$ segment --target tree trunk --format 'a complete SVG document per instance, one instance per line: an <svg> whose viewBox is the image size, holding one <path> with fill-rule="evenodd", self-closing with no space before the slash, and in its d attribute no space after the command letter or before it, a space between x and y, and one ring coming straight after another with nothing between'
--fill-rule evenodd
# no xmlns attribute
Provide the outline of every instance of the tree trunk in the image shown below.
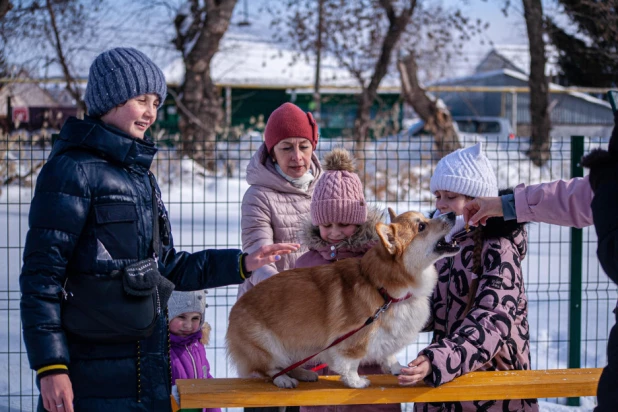
<svg viewBox="0 0 618 412"><path fill-rule="evenodd" d="M318 0L318 22L317 37L315 46L316 50L316 60L315 75L313 99L315 107L313 111L313 117L319 128L321 125L321 95L320 91L321 79L320 80L321 72L321 54L323 46L322 38L324 29L323 25L324 5L324 0Z"/></svg>
<svg viewBox="0 0 618 412"><path fill-rule="evenodd" d="M548 81L545 75L545 46L543 38L543 13L541 0L523 0L524 12L529 42L530 58L530 73L529 77L530 99L531 129L531 136L530 147L527 154L535 165L542 166L548 161L550 156L549 145L550 118L548 108Z"/></svg>
<svg viewBox="0 0 618 412"><path fill-rule="evenodd" d="M209 170L214 172L216 164L214 149L217 135L221 132L224 115L221 94L215 85L211 77L210 65L213 57L218 50L220 41L228 28L237 0L207 0L206 5L206 16L192 48L184 58L186 70L182 91L181 101L185 109L180 111L179 127L181 135L181 153L192 158ZM193 18L200 18L194 14Z"/></svg>
<svg viewBox="0 0 618 412"><path fill-rule="evenodd" d="M393 7L392 0L380 0L380 4L386 12L389 22L389 27L383 42L380 55L368 86L364 88L359 98L358 105L357 114L354 126L354 137L358 144L357 148L362 149L368 137L368 133L370 122L370 109L377 96L377 92L380 82L386 74L391 59L392 53L402 34L405 30L414 11L416 4L416 0L408 0L409 5L397 16Z"/></svg>
<svg viewBox="0 0 618 412"><path fill-rule="evenodd" d="M413 54L410 54L398 61L398 68L400 73L402 89L402 94L406 102L412 106L416 112L425 123L425 129L431 132L434 136L435 152L441 158L447 154L461 147L458 135L454 127L452 118L450 112L445 108L438 107L437 101L431 100L427 95L424 89L420 87L417 75L418 68Z"/></svg>
<svg viewBox="0 0 618 412"><path fill-rule="evenodd" d="M0 0L0 19L1 19L13 8L13 4L8 0Z"/></svg>

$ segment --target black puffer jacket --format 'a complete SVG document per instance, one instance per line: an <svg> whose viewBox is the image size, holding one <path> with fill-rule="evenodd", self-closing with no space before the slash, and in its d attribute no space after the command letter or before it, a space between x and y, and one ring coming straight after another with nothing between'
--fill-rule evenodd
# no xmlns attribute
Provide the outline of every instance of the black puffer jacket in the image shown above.
<svg viewBox="0 0 618 412"><path fill-rule="evenodd" d="M95 119L79 120L71 117L65 124L48 160L38 178L29 216L30 228L26 240L20 284L22 294L21 305L24 338L31 367L35 370L52 365L67 365L74 391L76 411L170 411L170 395L168 339L165 317L160 317L152 337L138 343L122 344L80 343L67 336L61 326L61 308L62 288L67 276L105 274L150 256L152 243L152 190L147 171L157 150L151 141L131 138L122 132ZM177 290L194 290L241 283L239 268L240 250L208 250L196 253L176 252L171 242L160 251L159 269L161 273L175 284ZM138 358L140 363L139 378L137 368Z"/></svg>

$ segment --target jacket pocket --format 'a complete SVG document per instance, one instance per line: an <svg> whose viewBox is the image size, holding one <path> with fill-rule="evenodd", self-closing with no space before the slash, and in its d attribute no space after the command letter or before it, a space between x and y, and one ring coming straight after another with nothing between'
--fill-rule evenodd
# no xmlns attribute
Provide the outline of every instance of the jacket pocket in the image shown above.
<svg viewBox="0 0 618 412"><path fill-rule="evenodd" d="M137 213L135 204L131 203L110 203L108 204L100 204L94 206L96 225L97 251L97 260L128 259L138 259L138 240Z"/></svg>

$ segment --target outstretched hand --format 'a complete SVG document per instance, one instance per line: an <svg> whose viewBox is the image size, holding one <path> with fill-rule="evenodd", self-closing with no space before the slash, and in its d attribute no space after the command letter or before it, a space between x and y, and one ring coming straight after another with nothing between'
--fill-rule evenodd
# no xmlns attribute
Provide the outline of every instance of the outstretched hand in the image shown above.
<svg viewBox="0 0 618 412"><path fill-rule="evenodd" d="M281 255L289 254L299 249L301 245L294 243L276 243L278 244L265 245L256 251L246 256L244 260L245 267L247 271L251 272L267 264L275 262L281 259Z"/></svg>
<svg viewBox="0 0 618 412"><path fill-rule="evenodd" d="M416 359L409 363L407 368L402 368L399 376L398 377L398 383L403 386L409 386L421 381L426 377L432 373L432 365L428 357L424 355L419 355Z"/></svg>
<svg viewBox="0 0 618 412"><path fill-rule="evenodd" d="M477 197L468 202L464 207L463 212L464 221L471 225L471 226L486 225L487 219L498 216L503 216L502 201L500 197Z"/></svg>

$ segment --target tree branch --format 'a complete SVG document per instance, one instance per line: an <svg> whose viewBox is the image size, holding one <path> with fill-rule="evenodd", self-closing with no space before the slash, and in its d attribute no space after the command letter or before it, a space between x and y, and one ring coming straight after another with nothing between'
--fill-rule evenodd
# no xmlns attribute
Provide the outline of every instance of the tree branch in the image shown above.
<svg viewBox="0 0 618 412"><path fill-rule="evenodd" d="M56 52L58 60L62 68L66 83L66 88L77 103L78 109L82 110L86 109L81 98L81 94L76 86L74 79L70 72L62 46L58 27L54 11L50 0L46 0L46 7L49 14L54 38L54 42L53 42Z"/></svg>

